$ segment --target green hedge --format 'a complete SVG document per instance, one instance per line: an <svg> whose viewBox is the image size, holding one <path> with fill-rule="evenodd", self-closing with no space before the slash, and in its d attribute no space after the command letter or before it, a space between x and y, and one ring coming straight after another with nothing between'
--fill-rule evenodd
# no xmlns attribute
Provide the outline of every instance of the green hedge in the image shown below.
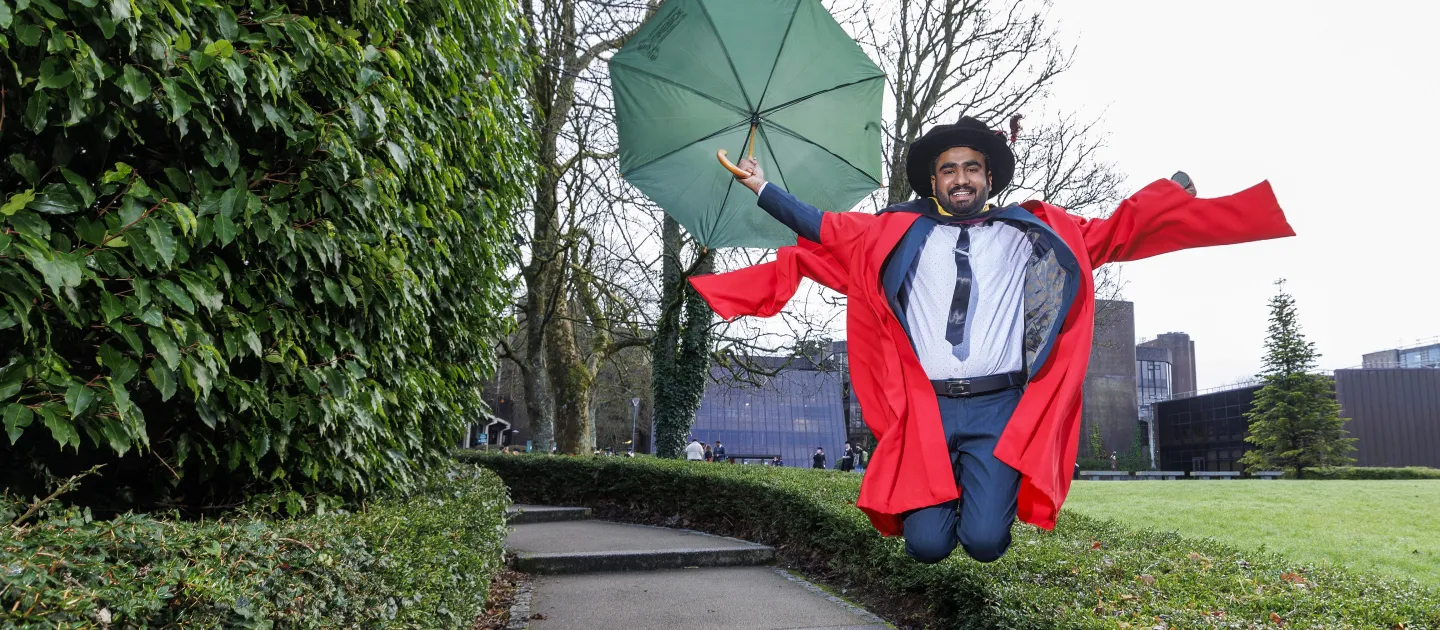
<svg viewBox="0 0 1440 630"><path fill-rule="evenodd" d="M203 506L272 485L296 490L291 500L319 491L354 495L412 483L416 471L445 460L494 365L493 340L506 329L506 268L515 258L513 213L522 202L533 161L519 85L528 66L517 8L511 0L291 0L0 0L0 49L5 61L0 170L0 404L6 437L0 439L0 483L32 489L44 481L29 462L61 477L109 461L93 499Z"/></svg>
<svg viewBox="0 0 1440 630"><path fill-rule="evenodd" d="M1190 540L1171 534L1132 531L1113 523L1064 512L1054 533L1018 524L1010 553L992 565L956 557L935 565L918 564L905 556L902 540L881 538L854 505L860 476L835 472L734 465L693 464L671 460L463 454L459 457L493 469L505 480L517 502L589 506L609 517L680 525L775 545L784 558L899 622L943 628L1273 628L1272 612L1292 628L1440 628L1440 595L1413 583L1378 579L1337 570L1302 566L1265 553L1241 552L1210 540Z"/></svg>
<svg viewBox="0 0 1440 630"><path fill-rule="evenodd" d="M1323 480L1403 480L1426 479L1440 479L1440 469L1416 466L1410 467L1339 467L1312 469L1306 469L1304 473L1304 479ZM1294 479L1294 471L1287 471L1285 475L1286 479Z"/></svg>
<svg viewBox="0 0 1440 630"><path fill-rule="evenodd" d="M449 474L432 478L409 498L380 500L355 513L333 513L296 520L247 520L180 522L128 514L108 521L91 520L88 510L60 508L18 530L7 527L0 534L0 628L96 627L257 627L328 628L345 627L468 628L482 609L491 577L501 565L505 510L509 504L503 484L491 471L458 465ZM26 506L22 503L0 503L0 523L9 523Z"/></svg>

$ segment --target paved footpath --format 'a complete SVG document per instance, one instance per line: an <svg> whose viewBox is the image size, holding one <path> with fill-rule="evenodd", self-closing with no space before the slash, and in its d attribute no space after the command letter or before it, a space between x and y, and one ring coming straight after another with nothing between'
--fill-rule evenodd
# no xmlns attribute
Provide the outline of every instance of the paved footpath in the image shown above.
<svg viewBox="0 0 1440 630"><path fill-rule="evenodd" d="M771 566L775 550L763 545L690 531L593 520L588 509L515 505L508 518L512 529L505 546L515 554L515 569L535 576L529 591L518 593L509 629L684 630L883 630L891 627L872 614L827 593L795 575Z"/></svg>

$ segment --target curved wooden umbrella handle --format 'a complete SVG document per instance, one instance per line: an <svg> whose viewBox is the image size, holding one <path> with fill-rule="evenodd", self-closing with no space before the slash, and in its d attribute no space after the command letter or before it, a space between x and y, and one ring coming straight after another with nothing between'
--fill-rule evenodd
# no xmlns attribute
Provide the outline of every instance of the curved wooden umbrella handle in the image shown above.
<svg viewBox="0 0 1440 630"><path fill-rule="evenodd" d="M737 178L745 179L751 177L752 173L748 171L741 169L729 161L727 157L728 153L724 148L717 151L717 158L721 164Z"/></svg>

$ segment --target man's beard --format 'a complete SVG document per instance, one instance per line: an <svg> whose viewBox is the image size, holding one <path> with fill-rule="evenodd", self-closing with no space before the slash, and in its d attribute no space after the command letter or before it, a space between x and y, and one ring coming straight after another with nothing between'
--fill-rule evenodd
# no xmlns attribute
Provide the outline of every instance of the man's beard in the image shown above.
<svg viewBox="0 0 1440 630"><path fill-rule="evenodd" d="M964 218L974 216L980 213L986 206L989 195L989 189L987 185L977 189L967 185L956 185L949 188L943 196L937 197L937 201L944 210L954 216ZM950 198L950 193L962 189L970 189L973 193L971 201L958 205L954 204Z"/></svg>

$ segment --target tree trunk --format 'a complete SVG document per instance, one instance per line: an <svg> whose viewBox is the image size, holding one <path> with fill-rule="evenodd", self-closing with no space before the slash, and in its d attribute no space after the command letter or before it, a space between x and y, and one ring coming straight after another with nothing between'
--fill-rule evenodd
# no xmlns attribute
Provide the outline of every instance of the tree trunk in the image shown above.
<svg viewBox="0 0 1440 630"><path fill-rule="evenodd" d="M530 419L533 447L538 452L548 454L554 439L553 408L554 403L548 383L542 351L538 348L525 357L526 369L520 370L522 383L524 389L526 413Z"/></svg>
<svg viewBox="0 0 1440 630"><path fill-rule="evenodd" d="M695 417L702 400L710 366L711 327L713 322L713 313L708 303L686 282L685 287L685 327L681 333L680 346L675 365L675 383L677 390L675 405L677 416L674 425L680 435L688 433L693 425ZM709 252L701 254L695 273L702 274L711 272L714 266L713 255Z"/></svg>
<svg viewBox="0 0 1440 630"><path fill-rule="evenodd" d="M573 324L569 318L568 305L562 300L555 305L555 317L550 321L545 340L546 358L555 404L555 431L559 452L566 454L590 454L593 448L590 442L590 403L592 376L578 350Z"/></svg>
<svg viewBox="0 0 1440 630"><path fill-rule="evenodd" d="M682 309L679 304L682 293L680 259L681 240L679 224L667 214L663 219L662 238L662 276L661 311L652 343L652 415L656 430L652 439L656 455L665 458L679 458L684 445L684 434L670 430L677 424L674 419L678 412L675 400L676 388L673 382Z"/></svg>

